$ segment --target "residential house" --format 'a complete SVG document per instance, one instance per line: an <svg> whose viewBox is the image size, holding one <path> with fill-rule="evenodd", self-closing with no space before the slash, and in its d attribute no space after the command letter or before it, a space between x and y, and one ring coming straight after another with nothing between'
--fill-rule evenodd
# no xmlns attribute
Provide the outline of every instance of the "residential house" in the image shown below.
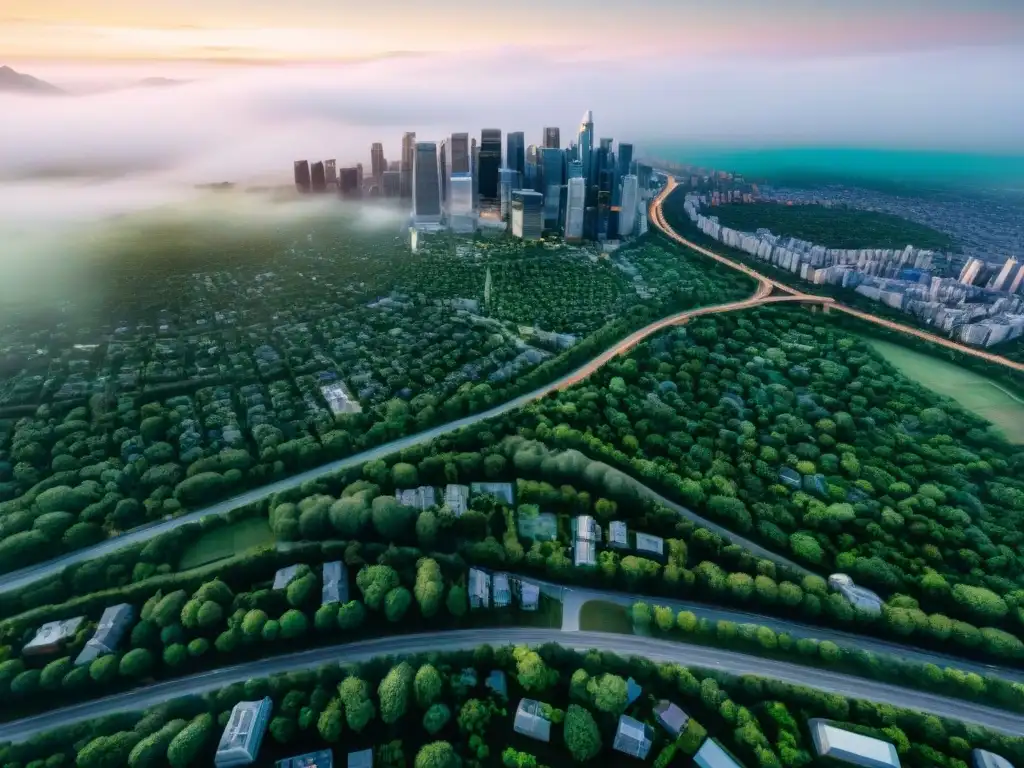
<svg viewBox="0 0 1024 768"><path fill-rule="evenodd" d="M972 750L971 757L971 764L972 768L1014 768L1013 764L1007 759L988 751L976 748Z"/></svg>
<svg viewBox="0 0 1024 768"><path fill-rule="evenodd" d="M485 686L505 701L508 697L506 674L500 670L492 670L485 681Z"/></svg>
<svg viewBox="0 0 1024 768"><path fill-rule="evenodd" d="M647 725L629 716L621 715L613 742L613 749L628 755L644 760L650 751L653 743L653 730Z"/></svg>
<svg viewBox="0 0 1024 768"><path fill-rule="evenodd" d="M373 749L366 749L348 753L347 760L347 768L373 768L374 758L374 754Z"/></svg>
<svg viewBox="0 0 1024 768"><path fill-rule="evenodd" d="M597 549L600 535L599 529L594 518L588 515L581 515L574 519L574 565L579 566L596 566Z"/></svg>
<svg viewBox="0 0 1024 768"><path fill-rule="evenodd" d="M95 632L75 660L75 666L81 666L90 663L100 656L114 652L121 639L132 625L135 615L134 608L129 604L125 603L107 607L104 611Z"/></svg>
<svg viewBox="0 0 1024 768"><path fill-rule="evenodd" d="M332 561L323 563L322 570L322 604L339 603L347 603L349 599L349 589L347 569L341 561Z"/></svg>
<svg viewBox="0 0 1024 768"><path fill-rule="evenodd" d="M865 768L899 768L900 762L895 746L888 742L849 731L830 724L827 720L816 718L808 722L814 748L819 756Z"/></svg>
<svg viewBox="0 0 1024 768"><path fill-rule="evenodd" d="M505 505L510 507L514 505L513 487L511 483L503 483L486 482L482 483L471 483L471 490L473 494L489 494L502 501Z"/></svg>
<svg viewBox="0 0 1024 768"><path fill-rule="evenodd" d="M271 697L264 697L261 701L239 701L232 710L217 747L213 763L219 768L228 768L232 766L247 765L255 762L269 722L272 705Z"/></svg>
<svg viewBox="0 0 1024 768"><path fill-rule="evenodd" d="M330 749L326 749L280 760L275 763L275 768L333 768L333 754Z"/></svg>
<svg viewBox="0 0 1024 768"><path fill-rule="evenodd" d="M608 538L607 542L610 547L621 549L625 549L629 547L628 531L627 524L622 521L614 521L609 524Z"/></svg>
<svg viewBox="0 0 1024 768"><path fill-rule="evenodd" d="M783 467L778 474L778 478L781 483L793 490L799 490L802 485L802 480L801 476L796 470L789 467Z"/></svg>
<svg viewBox="0 0 1024 768"><path fill-rule="evenodd" d="M33 638L23 647L22 652L25 656L40 655L47 655L61 651L68 642L73 639L84 620L84 615L70 619L48 622L38 628Z"/></svg>
<svg viewBox="0 0 1024 768"><path fill-rule="evenodd" d="M430 507L435 506L436 502L436 496L434 487L430 486L420 486L416 488L396 490L395 496L397 501L402 505L411 507L423 511Z"/></svg>
<svg viewBox="0 0 1024 768"><path fill-rule="evenodd" d="M508 607L512 601L512 595L510 586L509 575L506 573L500 572L494 574L492 578L492 600L494 607L499 608Z"/></svg>
<svg viewBox="0 0 1024 768"><path fill-rule="evenodd" d="M514 721L514 731L520 734L544 742L550 742L551 722L542 714L542 705L538 701L524 698L519 701Z"/></svg>
<svg viewBox="0 0 1024 768"><path fill-rule="evenodd" d="M468 578L468 593L470 608L490 608L490 600L491 582L489 574L481 570L474 568L470 568Z"/></svg>
<svg viewBox="0 0 1024 768"><path fill-rule="evenodd" d="M660 537L644 533L637 532L635 536L636 542L636 549L638 553L649 558L657 559L664 557L664 540Z"/></svg>
<svg viewBox="0 0 1024 768"><path fill-rule="evenodd" d="M690 718L683 710L673 703L663 699L657 702L653 710L656 721L664 728L673 739L678 737L686 727Z"/></svg>
<svg viewBox="0 0 1024 768"><path fill-rule="evenodd" d="M694 756L693 763L697 768L745 768L742 764L734 757L715 739L710 738L705 740L701 747Z"/></svg>
<svg viewBox="0 0 1024 768"><path fill-rule="evenodd" d="M540 601L540 585L526 580L518 579L520 607L523 611L534 611L538 610Z"/></svg>
<svg viewBox="0 0 1024 768"><path fill-rule="evenodd" d="M276 591L287 589L286 588L296 576L301 564L294 564L280 569L276 572L272 588Z"/></svg>
<svg viewBox="0 0 1024 768"><path fill-rule="evenodd" d="M840 593L854 608L874 616L881 615L884 602L876 593L864 587L857 585L847 574L837 573L829 576L828 583L831 589Z"/></svg>
<svg viewBox="0 0 1024 768"><path fill-rule="evenodd" d="M458 517L465 513L468 508L470 490L468 486L455 484L448 484L445 489L444 498L444 504Z"/></svg>

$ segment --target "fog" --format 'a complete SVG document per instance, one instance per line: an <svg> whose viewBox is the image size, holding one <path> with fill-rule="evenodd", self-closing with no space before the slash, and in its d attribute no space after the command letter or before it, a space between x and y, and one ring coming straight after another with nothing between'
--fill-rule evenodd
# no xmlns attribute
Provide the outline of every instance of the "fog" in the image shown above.
<svg viewBox="0 0 1024 768"><path fill-rule="evenodd" d="M497 50L487 54L407 56L336 66L244 67L157 64L129 67L13 63L15 68L67 89L72 95L49 97L0 94L0 255L7 271L14 267L38 278L41 264L51 271L83 249L82 228L115 215L155 209L187 217L205 209L188 203L198 194L193 185L220 182L288 184L294 159L337 158L339 166L362 162L368 169L370 143L381 140L388 158L397 159L401 133L413 129L421 139L438 139L453 131L498 127L526 131L528 143L539 140L542 125L559 125L566 145L585 109L593 109L597 135L633 141L642 155L644 143L764 146L776 144L854 145L1003 152L1024 152L1024 94L1014 79L1024 68L1024 53L1018 48L967 48L958 50L828 58L800 56L695 58L596 57L531 50ZM221 209L218 215L243 223L265 218L270 203L256 198ZM144 77L180 78L181 84L157 88L124 87ZM304 216L308 206L277 206L275 215Z"/></svg>

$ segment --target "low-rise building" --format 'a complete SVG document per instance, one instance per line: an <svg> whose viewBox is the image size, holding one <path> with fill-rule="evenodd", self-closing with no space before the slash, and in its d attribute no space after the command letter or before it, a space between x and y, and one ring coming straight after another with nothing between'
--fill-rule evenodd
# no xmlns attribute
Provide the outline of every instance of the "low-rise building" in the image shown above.
<svg viewBox="0 0 1024 768"><path fill-rule="evenodd" d="M828 583L831 588L839 593L855 608L866 613L877 616L881 614L884 601L873 591L858 585L847 574L837 573L829 576Z"/></svg>
<svg viewBox="0 0 1024 768"><path fill-rule="evenodd" d="M653 710L656 721L667 731L672 738L678 737L686 727L690 718L682 709L675 704L664 699L657 702Z"/></svg>
<svg viewBox="0 0 1024 768"><path fill-rule="evenodd" d="M373 768L374 760L374 754L373 749L365 749L348 753L347 760L347 768Z"/></svg>
<svg viewBox="0 0 1024 768"><path fill-rule="evenodd" d="M301 755L278 760L275 764L275 768L333 768L333 754L330 749L326 749Z"/></svg>
<svg viewBox="0 0 1024 768"><path fill-rule="evenodd" d="M484 482L482 483L471 483L471 491L474 495L483 493L491 495L503 502L510 507L514 505L514 500L513 487L511 483Z"/></svg>
<svg viewBox="0 0 1024 768"><path fill-rule="evenodd" d="M479 569L474 568L470 568L468 576L468 586L467 588L470 608L490 608L490 596L491 586L489 574Z"/></svg>
<svg viewBox="0 0 1024 768"><path fill-rule="evenodd" d="M132 625L135 615L134 608L129 604L125 603L107 607L103 612L95 632L75 660L75 666L81 666L90 663L100 656L114 652L119 642Z"/></svg>
<svg viewBox="0 0 1024 768"><path fill-rule="evenodd" d="M664 557L664 540L660 537L644 533L638 532L635 535L637 552L645 556L659 558Z"/></svg>
<svg viewBox="0 0 1024 768"><path fill-rule="evenodd" d="M899 768L900 762L895 746L889 742L855 733L830 724L827 720L816 718L808 722L813 744L819 756L865 768Z"/></svg>
<svg viewBox="0 0 1024 768"><path fill-rule="evenodd" d="M596 566L597 548L600 538L600 530L594 518L588 515L580 515L574 519L574 565L579 566Z"/></svg>
<svg viewBox="0 0 1024 768"><path fill-rule="evenodd" d="M508 573L499 572L494 574L492 578L491 585L492 600L494 607L499 608L508 607L512 601L512 595Z"/></svg>
<svg viewBox="0 0 1024 768"><path fill-rule="evenodd" d="M220 768L250 764L255 761L269 722L272 705L271 697L265 697L261 700L238 702L232 710L217 747L213 763Z"/></svg>
<svg viewBox="0 0 1024 768"><path fill-rule="evenodd" d="M715 739L711 738L705 740L700 748L694 756L693 763L698 768L744 768L744 766Z"/></svg>
<svg viewBox="0 0 1024 768"><path fill-rule="evenodd" d="M622 521L612 521L609 526L608 537L607 542L610 547L621 549L625 549L629 547L628 530L627 524Z"/></svg>
<svg viewBox="0 0 1024 768"><path fill-rule="evenodd" d="M613 749L628 755L645 760L653 744L653 730L647 725L629 716L621 715L613 742Z"/></svg>
<svg viewBox="0 0 1024 768"><path fill-rule="evenodd" d="M23 647L22 652L25 656L40 655L47 655L61 651L70 640L74 638L84 619L83 615L71 619L48 622L39 627L31 640Z"/></svg>
<svg viewBox="0 0 1024 768"><path fill-rule="evenodd" d="M972 750L971 757L971 764L972 768L1014 768L1013 764L1007 759L988 751L976 748Z"/></svg>
<svg viewBox="0 0 1024 768"><path fill-rule="evenodd" d="M445 489L444 498L445 505L458 517L465 513L468 508L470 490L468 486L455 484L448 484Z"/></svg>
<svg viewBox="0 0 1024 768"><path fill-rule="evenodd" d="M520 579L518 582L519 586L519 598L521 610L528 611L535 611L539 609L540 599L540 586L530 581Z"/></svg>
<svg viewBox="0 0 1024 768"><path fill-rule="evenodd" d="M296 576L301 564L294 564L280 569L276 572L272 588L273 590L277 591L286 589L287 587Z"/></svg>
<svg viewBox="0 0 1024 768"><path fill-rule="evenodd" d="M551 722L542 714L542 704L538 701L524 698L519 701L514 721L514 731L520 734L544 742L550 742Z"/></svg>
<svg viewBox="0 0 1024 768"><path fill-rule="evenodd" d="M397 489L395 495L396 499L400 504L420 510L421 512L436 504L436 495L434 487L430 486L420 486L416 488L406 489Z"/></svg>
<svg viewBox="0 0 1024 768"><path fill-rule="evenodd" d="M347 569L341 561L332 561L323 563L322 570L322 604L339 603L347 603L349 599L349 589Z"/></svg>

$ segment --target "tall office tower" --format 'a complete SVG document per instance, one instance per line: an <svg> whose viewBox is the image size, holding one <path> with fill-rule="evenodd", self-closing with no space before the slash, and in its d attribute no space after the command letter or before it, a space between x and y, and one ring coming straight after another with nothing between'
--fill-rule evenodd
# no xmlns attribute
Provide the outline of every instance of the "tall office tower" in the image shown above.
<svg viewBox="0 0 1024 768"><path fill-rule="evenodd" d="M476 138L472 137L470 147L471 171L473 178L473 184L474 210L478 209L479 205L479 147Z"/></svg>
<svg viewBox="0 0 1024 768"><path fill-rule="evenodd" d="M506 138L506 154L504 167L516 171L520 174L520 181L525 177L525 136L523 131L509 132Z"/></svg>
<svg viewBox="0 0 1024 768"><path fill-rule="evenodd" d="M532 144L525 149L525 167L522 182L522 188L537 191L541 191L539 178L540 148Z"/></svg>
<svg viewBox="0 0 1024 768"><path fill-rule="evenodd" d="M452 133L450 140L450 148L449 171L451 174L460 173L471 173L471 167L470 142L468 133Z"/></svg>
<svg viewBox="0 0 1024 768"><path fill-rule="evenodd" d="M384 156L382 143L376 142L371 145L371 172L374 179L379 186L384 172L389 169Z"/></svg>
<svg viewBox="0 0 1024 768"><path fill-rule="evenodd" d="M311 183L313 192L326 192L326 179L324 163L320 160L311 165Z"/></svg>
<svg viewBox="0 0 1024 768"><path fill-rule="evenodd" d="M633 145L630 143L625 143L620 141L618 145L617 162L617 178L622 179L627 175L632 173L633 151Z"/></svg>
<svg viewBox="0 0 1024 768"><path fill-rule="evenodd" d="M1016 275L1012 281L1008 290L1012 294L1017 294L1024 286L1024 264L1021 264Z"/></svg>
<svg viewBox="0 0 1024 768"><path fill-rule="evenodd" d="M339 184L339 191L341 196L346 199L358 199L361 195L361 189L359 185L358 171L356 167L348 167L340 169Z"/></svg>
<svg viewBox="0 0 1024 768"><path fill-rule="evenodd" d="M620 237L627 237L632 235L635 231L639 201L638 176L631 174L627 174L622 177L621 192L621 202L618 223L618 233Z"/></svg>
<svg viewBox="0 0 1024 768"><path fill-rule="evenodd" d="M597 240L597 207L592 205L587 205L584 210L584 238L591 240Z"/></svg>
<svg viewBox="0 0 1024 768"><path fill-rule="evenodd" d="M402 144L401 171L403 175L401 181L401 197L408 198L412 196L412 180L415 152L416 136L415 132L407 132L403 135Z"/></svg>
<svg viewBox="0 0 1024 768"><path fill-rule="evenodd" d="M581 161L577 160L570 160L567 164L567 179L578 178L583 178L583 165Z"/></svg>
<svg viewBox="0 0 1024 768"><path fill-rule="evenodd" d="M568 188L566 206L565 237L567 241L576 242L582 240L584 235L584 221L586 190L586 181L580 176L570 176L567 186ZM579 161L574 161L571 165L579 165Z"/></svg>
<svg viewBox="0 0 1024 768"><path fill-rule="evenodd" d="M306 160L294 161L294 178L296 187L299 192L306 193L310 192L311 188L311 178L309 162Z"/></svg>
<svg viewBox="0 0 1024 768"><path fill-rule="evenodd" d="M388 162L386 170L391 171L400 172L402 165L402 160L392 160Z"/></svg>
<svg viewBox="0 0 1024 768"><path fill-rule="evenodd" d="M543 195L531 190L517 190L512 193L511 213L512 235L525 240L537 240L541 238L543 230Z"/></svg>
<svg viewBox="0 0 1024 768"><path fill-rule="evenodd" d="M970 258L965 265L958 278L958 282L967 285L973 285L975 280L985 264L981 259L975 258Z"/></svg>
<svg viewBox="0 0 1024 768"><path fill-rule="evenodd" d="M361 191L363 186L364 178L364 169L362 163L357 163L356 165L358 180L358 185Z"/></svg>
<svg viewBox="0 0 1024 768"><path fill-rule="evenodd" d="M521 188L520 174L517 170L510 168L502 168L499 172L499 181L500 215L502 220L507 222L511 209L511 193L516 190Z"/></svg>
<svg viewBox="0 0 1024 768"><path fill-rule="evenodd" d="M479 181L479 194L481 199L493 203L497 203L499 193L498 186L502 155L501 138L501 129L483 129L481 133Z"/></svg>
<svg viewBox="0 0 1024 768"><path fill-rule="evenodd" d="M448 167L448 157L449 139L445 138L440 142L439 149L439 166L440 196L442 209L446 211L448 196L448 180L449 176Z"/></svg>
<svg viewBox="0 0 1024 768"><path fill-rule="evenodd" d="M557 127L545 127L543 130L543 146L546 148L560 149L560 129Z"/></svg>
<svg viewBox="0 0 1024 768"><path fill-rule="evenodd" d="M450 178L448 190L448 220L449 226L455 233L469 233L474 231L476 226L476 215L474 211L473 186L472 175L468 171L453 173Z"/></svg>
<svg viewBox="0 0 1024 768"><path fill-rule="evenodd" d="M546 229L557 228L558 220L560 190L564 182L564 155L560 149L543 147L539 149L538 165L540 191L544 198L544 225Z"/></svg>
<svg viewBox="0 0 1024 768"><path fill-rule="evenodd" d="M396 198L400 196L401 192L401 170L387 170L382 175L382 183L381 194L387 198Z"/></svg>
<svg viewBox="0 0 1024 768"><path fill-rule="evenodd" d="M335 158L324 161L325 171L325 178L328 186L332 186L337 184L338 180L336 162Z"/></svg>
<svg viewBox="0 0 1024 768"><path fill-rule="evenodd" d="M636 174L638 178L638 187L641 199L645 200L648 199L651 188L651 184L653 172L651 166L638 162L636 165Z"/></svg>
<svg viewBox="0 0 1024 768"><path fill-rule="evenodd" d="M1003 291L1009 285L1009 281L1013 270L1017 264L1017 260L1013 257L1009 257L992 282L991 289L997 291Z"/></svg>
<svg viewBox="0 0 1024 768"><path fill-rule="evenodd" d="M614 142L613 138L604 137L600 139L599 143L599 147L607 153L605 154L612 153L612 147Z"/></svg>
<svg viewBox="0 0 1024 768"><path fill-rule="evenodd" d="M601 172L601 176L599 180L597 199L597 236L598 240L607 239L615 234L609 232L609 221L612 202L612 187L614 176L614 171L605 167Z"/></svg>
<svg viewBox="0 0 1024 768"><path fill-rule="evenodd" d="M441 218L441 210L437 144L433 142L416 142L415 147L413 169L413 215L416 223L438 223Z"/></svg>
<svg viewBox="0 0 1024 768"><path fill-rule="evenodd" d="M578 134L578 140L577 159L581 161L583 166L583 177L588 180L588 185L592 183L591 166L591 155L593 148L593 136L594 130L592 112L588 109L581 122Z"/></svg>

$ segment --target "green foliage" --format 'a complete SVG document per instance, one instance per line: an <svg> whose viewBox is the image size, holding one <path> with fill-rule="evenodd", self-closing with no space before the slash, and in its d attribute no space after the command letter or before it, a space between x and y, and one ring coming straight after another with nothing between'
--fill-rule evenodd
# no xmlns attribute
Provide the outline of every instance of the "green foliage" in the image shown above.
<svg viewBox="0 0 1024 768"><path fill-rule="evenodd" d="M592 760L600 752L602 744L601 736L597 724L592 715L588 710L576 704L570 704L566 712L563 731L566 746L575 761L582 762Z"/></svg>
<svg viewBox="0 0 1024 768"><path fill-rule="evenodd" d="M207 745L211 741L214 734L214 722L211 715L204 713L197 716L175 736L169 742L166 756L171 768L189 768L197 764L199 756Z"/></svg>
<svg viewBox="0 0 1024 768"><path fill-rule="evenodd" d="M432 664L424 664L417 670L414 680L414 691L416 700L419 707L426 708L435 702L440 698L443 688L443 680L439 671Z"/></svg>
<svg viewBox="0 0 1024 768"><path fill-rule="evenodd" d="M382 608L386 595L401 584L397 572L389 566L383 565L368 565L362 567L357 574L356 583L363 596L363 602L368 609L378 611Z"/></svg>
<svg viewBox="0 0 1024 768"><path fill-rule="evenodd" d="M380 704L380 715L384 723L392 724L398 721L406 712L415 674L413 668L406 662L402 662L391 669L381 682L378 688L378 697Z"/></svg>
<svg viewBox="0 0 1024 768"><path fill-rule="evenodd" d="M438 702L429 706L423 716L422 723L424 729L430 736L434 736L442 730L451 718L451 711L445 704Z"/></svg>
<svg viewBox="0 0 1024 768"><path fill-rule="evenodd" d="M414 768L460 768L461 761L450 743L443 741L427 743L417 753L414 763Z"/></svg>

